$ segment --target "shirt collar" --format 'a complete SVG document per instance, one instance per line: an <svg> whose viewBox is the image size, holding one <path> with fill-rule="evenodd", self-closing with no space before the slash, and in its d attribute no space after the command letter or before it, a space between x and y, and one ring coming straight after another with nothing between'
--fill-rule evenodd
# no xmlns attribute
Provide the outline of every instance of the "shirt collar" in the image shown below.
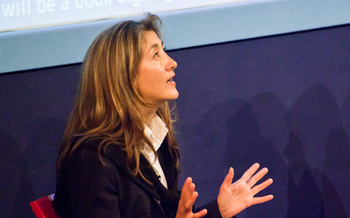
<svg viewBox="0 0 350 218"><path fill-rule="evenodd" d="M161 145L165 138L168 132L168 129L165 124L162 120L158 115L155 115L152 119L149 125L150 126L145 125L144 133L148 138L154 147L155 150L157 151Z"/></svg>

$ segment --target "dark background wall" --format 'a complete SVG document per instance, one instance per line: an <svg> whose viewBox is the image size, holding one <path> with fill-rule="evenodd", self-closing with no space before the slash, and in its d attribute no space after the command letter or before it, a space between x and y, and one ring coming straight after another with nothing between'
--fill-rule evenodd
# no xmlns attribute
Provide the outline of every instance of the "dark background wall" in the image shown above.
<svg viewBox="0 0 350 218"><path fill-rule="evenodd" d="M178 63L175 78L180 95L177 104L179 119L176 124L182 155L180 185L188 175L194 178L199 194L198 205L216 197L221 183L230 166L234 167L236 180L254 161L269 168L269 176L274 179L274 184L265 193L273 193L275 198L272 202L249 208L238 217L350 217L350 189L347 184L350 180L350 25L324 29L227 43L173 51L168 52ZM69 114L71 110L79 78L80 64L0 75L0 147L2 151L0 155L0 217L34 217L28 202L55 192L55 162L59 143Z"/></svg>

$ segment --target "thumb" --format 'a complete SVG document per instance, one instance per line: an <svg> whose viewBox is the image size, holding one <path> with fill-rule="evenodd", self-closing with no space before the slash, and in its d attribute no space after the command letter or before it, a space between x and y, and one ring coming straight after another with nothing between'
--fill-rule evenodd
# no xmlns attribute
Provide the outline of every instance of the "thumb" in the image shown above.
<svg viewBox="0 0 350 218"><path fill-rule="evenodd" d="M234 171L232 167L231 168L230 166L229 171L224 180L222 185L229 186L232 184L233 176L234 178Z"/></svg>

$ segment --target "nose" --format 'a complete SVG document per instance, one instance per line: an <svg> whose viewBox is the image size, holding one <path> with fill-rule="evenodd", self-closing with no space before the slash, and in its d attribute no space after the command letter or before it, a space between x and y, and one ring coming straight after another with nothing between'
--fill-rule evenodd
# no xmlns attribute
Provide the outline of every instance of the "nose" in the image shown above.
<svg viewBox="0 0 350 218"><path fill-rule="evenodd" d="M175 70L173 69L177 68L177 62L167 55L168 58L166 67L168 71L169 70Z"/></svg>

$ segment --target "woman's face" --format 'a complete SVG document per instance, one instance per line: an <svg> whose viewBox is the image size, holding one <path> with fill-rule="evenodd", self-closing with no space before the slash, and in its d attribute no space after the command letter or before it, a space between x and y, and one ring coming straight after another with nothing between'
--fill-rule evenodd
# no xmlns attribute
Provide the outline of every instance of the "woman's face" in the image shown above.
<svg viewBox="0 0 350 218"><path fill-rule="evenodd" d="M166 100L170 100L177 99L179 94L176 88L176 84L173 78L175 75L174 70L177 66L177 63L166 54L164 50L162 41L158 37L156 33L152 31L147 31L144 35L144 42L142 46L143 55L138 70L138 76L137 80L140 91L147 104L148 103L158 105L158 106Z"/></svg>

